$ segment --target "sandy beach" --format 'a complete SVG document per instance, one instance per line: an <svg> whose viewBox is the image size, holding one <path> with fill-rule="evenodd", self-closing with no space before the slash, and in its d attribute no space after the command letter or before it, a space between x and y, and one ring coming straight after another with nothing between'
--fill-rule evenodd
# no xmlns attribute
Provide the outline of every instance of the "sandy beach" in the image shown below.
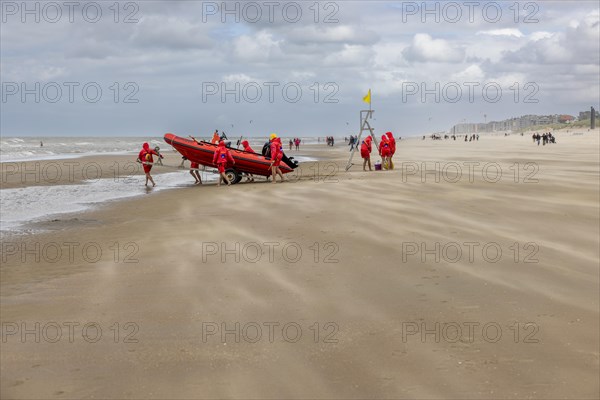
<svg viewBox="0 0 600 400"><path fill-rule="evenodd" d="M217 188L214 184L186 186L113 202L83 213L53 216L34 224L44 232L6 237L2 241L1 294L1 397L69 399L177 398L360 399L366 398L473 399L594 399L599 397L599 245L600 240L599 131L556 134L558 144L537 147L528 136L481 136L479 141L402 139L398 144L394 171L363 172L359 153L350 172L344 172L349 153L342 141L332 148L313 144L291 154L317 158L319 162L305 163L282 184L259 182ZM100 163L104 177L111 177L110 164L132 162L131 156L100 156L72 161ZM25 182L16 174L3 178L3 189L48 184L48 180ZM178 165L181 157L168 151L164 163ZM59 184L77 183L86 177L75 174L70 183L65 174ZM156 183L162 186L160 171L157 167Z"/></svg>

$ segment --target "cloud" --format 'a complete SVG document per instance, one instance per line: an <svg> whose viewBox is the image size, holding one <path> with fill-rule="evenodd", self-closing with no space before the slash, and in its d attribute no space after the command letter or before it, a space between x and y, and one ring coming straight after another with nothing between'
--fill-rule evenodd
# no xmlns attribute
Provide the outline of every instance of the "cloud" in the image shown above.
<svg viewBox="0 0 600 400"><path fill-rule="evenodd" d="M223 81L227 83L236 83L245 84L251 82L258 82L258 79L252 78L251 77L247 75L242 73L243 74L232 74L224 76L223 77Z"/></svg>
<svg viewBox="0 0 600 400"><path fill-rule="evenodd" d="M281 48L282 40L278 40L274 39L273 35L265 30L262 30L253 35L243 35L235 39L233 44L234 50L234 56L241 61L252 62L266 63L280 57L282 55Z"/></svg>
<svg viewBox="0 0 600 400"><path fill-rule="evenodd" d="M503 61L513 63L542 64L598 64L600 61L599 44L598 39L600 33L598 29L599 25L598 19L588 19L583 21L579 21L575 24L566 28L565 31L553 34L541 32L537 32L533 33L530 41L519 49L512 51L505 51Z"/></svg>
<svg viewBox="0 0 600 400"><path fill-rule="evenodd" d="M463 70L457 73L452 75L452 80L459 82L481 82L485 77L485 73L479 65L471 65Z"/></svg>
<svg viewBox="0 0 600 400"><path fill-rule="evenodd" d="M18 81L25 82L29 81L32 82L47 82L67 78L70 72L69 69L61 66L51 65L47 63L39 64L35 64L31 62L27 62L20 65L16 68L12 65L7 68L3 68L2 73L3 81L20 82Z"/></svg>
<svg viewBox="0 0 600 400"><path fill-rule="evenodd" d="M475 34L479 35L500 36L510 36L519 38L524 36L522 32L518 29L508 28L504 28L506 29L500 29L481 31L479 31Z"/></svg>
<svg viewBox="0 0 600 400"><path fill-rule="evenodd" d="M403 24L401 11L388 2L375 2L367 8L359 2L337 2L337 23L325 24L322 19L334 9L321 8L317 24L312 2L302 3L304 18L296 23L285 22L278 7L274 23L267 21L267 13L259 23L237 22L230 16L224 24L218 14L201 23L202 2L140 2L139 22L132 24L113 23L113 13L107 9L103 20L93 25L80 19L73 23L21 23L19 15L2 25L0 65L3 81L28 82L48 80L57 81L99 82L109 95L113 83L137 82L139 103L134 105L108 101L95 105L64 102L49 105L12 102L3 104L0 118L4 135L16 131L43 134L54 132L69 134L115 132L210 131L226 123L245 128L244 134L253 135L294 126L297 135L330 132L334 134L345 128L348 117L364 104L360 101L368 88L372 88L377 111L377 125L383 127L401 123L401 131L407 134L422 132L424 120L432 130L446 129L459 115L463 118L477 117L490 104L401 103L403 83L441 82L498 82L503 88L503 101L493 105L498 119L525 113L576 113L581 106L596 103L600 84L598 8L593 2L547 3L536 16L544 23L514 25L512 12L506 12L503 20L493 25L479 18L473 23L464 20L454 24L422 19L416 16ZM222 102L219 94L202 104L202 83L263 82L280 82L273 102L242 103ZM511 86L518 82L524 96L524 84L534 81L539 87L537 105L512 101ZM292 104L282 101L281 89L287 82L298 82L303 88L302 101ZM324 95L334 93L323 85L334 81L339 89L333 97L340 100L335 105L323 103ZM116 117L98 119L99 108ZM320 101L315 101L315 82L319 85ZM437 117L432 122L427 122L432 113Z"/></svg>
<svg viewBox="0 0 600 400"><path fill-rule="evenodd" d="M555 33L543 31L535 31L537 32L533 32L529 35L528 36L529 39L533 41L537 41L543 39L551 38L554 34Z"/></svg>
<svg viewBox="0 0 600 400"><path fill-rule="evenodd" d="M404 57L409 61L424 62L441 62L452 63L461 62L465 56L465 52L463 48L452 44L448 41L443 39L434 39L428 34L419 33L415 35L411 44L403 52Z"/></svg>
<svg viewBox="0 0 600 400"><path fill-rule="evenodd" d="M371 45L377 42L380 38L378 34L371 30L363 29L346 25L323 26L319 25L311 25L307 26L302 26L291 29L287 35L288 40L293 43L301 45L312 44L316 43L321 44L330 44Z"/></svg>
<svg viewBox="0 0 600 400"><path fill-rule="evenodd" d="M116 48L109 42L100 42L92 38L86 38L73 44L72 47L65 53L70 58L86 58L98 60L105 59L111 56L116 56L120 52L120 48Z"/></svg>
<svg viewBox="0 0 600 400"><path fill-rule="evenodd" d="M133 44L147 48L163 48L171 50L181 50L204 49L212 47L214 42L208 37L206 27L193 21L189 21L182 17L172 17L162 18L158 16L150 16L141 18L138 24L135 24L135 32L131 37Z"/></svg>
<svg viewBox="0 0 600 400"><path fill-rule="evenodd" d="M370 47L358 45L349 45L345 44L341 50L328 55L324 61L324 65L335 67L364 67L371 64L371 60L373 55L373 51Z"/></svg>

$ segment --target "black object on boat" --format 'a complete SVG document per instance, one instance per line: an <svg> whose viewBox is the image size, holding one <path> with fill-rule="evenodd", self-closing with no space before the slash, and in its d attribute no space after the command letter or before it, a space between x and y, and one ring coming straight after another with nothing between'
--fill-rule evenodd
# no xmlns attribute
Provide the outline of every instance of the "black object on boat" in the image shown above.
<svg viewBox="0 0 600 400"><path fill-rule="evenodd" d="M282 161L291 168L294 169L298 167L298 162L292 157L287 157L285 153L283 153ZM270 142L266 142L263 146L261 154L265 157L265 158L270 159L271 154L270 149Z"/></svg>

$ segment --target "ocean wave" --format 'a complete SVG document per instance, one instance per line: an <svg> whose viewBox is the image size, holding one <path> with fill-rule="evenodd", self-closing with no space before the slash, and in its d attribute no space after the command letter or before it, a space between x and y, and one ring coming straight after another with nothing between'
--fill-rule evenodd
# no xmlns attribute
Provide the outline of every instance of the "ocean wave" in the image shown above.
<svg viewBox="0 0 600 400"><path fill-rule="evenodd" d="M11 189L4 189L0 198L0 206L3 210L0 221L0 231L7 232L19 232L27 223L39 221L55 215L79 212L116 200L144 195L148 195L148 190L144 185L144 176L132 176L119 179L108 178L86 181L80 184L67 185L33 186ZM151 193L177 188L194 186L192 177L185 171L156 174L154 178L158 185L151 189ZM212 174L203 174L202 178L204 182L216 181L217 176Z"/></svg>

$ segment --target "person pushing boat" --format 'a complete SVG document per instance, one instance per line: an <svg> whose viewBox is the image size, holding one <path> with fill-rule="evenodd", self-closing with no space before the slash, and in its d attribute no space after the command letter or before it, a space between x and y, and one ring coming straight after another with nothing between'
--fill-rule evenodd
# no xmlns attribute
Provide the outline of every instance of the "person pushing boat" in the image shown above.
<svg viewBox="0 0 600 400"><path fill-rule="evenodd" d="M243 140L241 143L243 147L243 150L250 153L255 153L255 152L249 144L250 143L246 140Z"/></svg>
<svg viewBox="0 0 600 400"><path fill-rule="evenodd" d="M283 157L283 149L282 145L281 140L274 132L270 136L270 149L271 167L272 183L276 183L276 175L280 175L282 183L285 180L282 172L280 168L280 164Z"/></svg>
<svg viewBox="0 0 600 400"><path fill-rule="evenodd" d="M256 152L252 149L247 140L243 140L241 143L245 152L251 153L255 153ZM250 173L246 173L247 177L247 181L252 182L254 182L254 176Z"/></svg>
<svg viewBox="0 0 600 400"><path fill-rule="evenodd" d="M194 177L195 181L194 185L197 185L202 184L201 177L199 172L200 164L196 162L190 160L191 165L190 166L190 174ZM194 137L190 135L189 136L196 144L200 145L201 143ZM184 157L184 162L186 158L187 159L188 158ZM183 166L183 162L182 160L182 165L180 166Z"/></svg>
<svg viewBox="0 0 600 400"><path fill-rule="evenodd" d="M199 173L199 169L200 167L199 163L191 161L190 170L190 174L194 177L195 181L195 185L200 185L202 184L201 177Z"/></svg>
<svg viewBox="0 0 600 400"><path fill-rule="evenodd" d="M152 182L154 188L156 185L150 173L153 163L153 155L155 155L162 159L164 157L155 151L151 149L148 143L143 143L143 147L138 156L138 161L142 163L142 164L146 179L145 183L146 187L148 185L148 181Z"/></svg>
<svg viewBox="0 0 600 400"><path fill-rule="evenodd" d="M219 177L218 186L220 186L222 179L228 186L232 184L227 178L225 172L228 162L229 162L233 165L235 164L235 160L233 158L229 150L226 146L224 140L220 140L218 145L214 153L213 158L213 164L217 165L220 176Z"/></svg>

